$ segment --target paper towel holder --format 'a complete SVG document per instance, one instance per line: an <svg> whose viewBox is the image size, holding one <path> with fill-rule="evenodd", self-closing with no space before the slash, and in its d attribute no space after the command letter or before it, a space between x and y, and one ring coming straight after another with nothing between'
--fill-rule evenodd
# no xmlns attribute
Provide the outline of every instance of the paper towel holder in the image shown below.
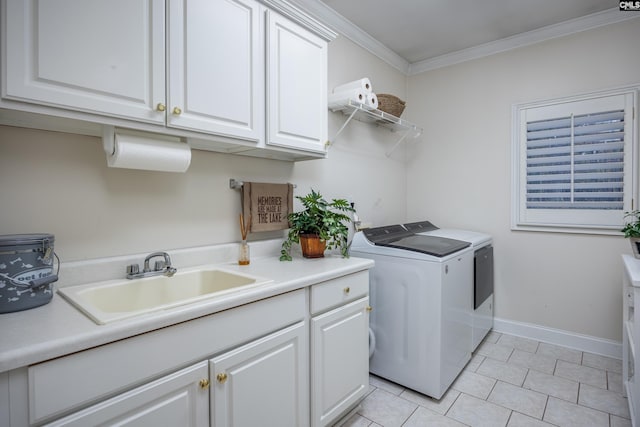
<svg viewBox="0 0 640 427"><path fill-rule="evenodd" d="M103 125L102 130L102 136L103 148L108 157L109 156L115 154L115 144L116 130L115 126L111 125ZM165 135L147 133L139 131L131 130L126 130L123 134L137 135L142 136L146 136L153 135L153 138L161 140L176 142L181 142L182 138Z"/></svg>
<svg viewBox="0 0 640 427"><path fill-rule="evenodd" d="M102 135L103 149L106 154L108 167L166 172L186 172L191 162L191 149L188 143L185 143L184 139L176 136L126 129L117 129L112 125L102 125Z"/></svg>
<svg viewBox="0 0 640 427"><path fill-rule="evenodd" d="M113 155L115 152L115 127L111 125L104 125L102 129L102 136L103 148L107 156Z"/></svg>

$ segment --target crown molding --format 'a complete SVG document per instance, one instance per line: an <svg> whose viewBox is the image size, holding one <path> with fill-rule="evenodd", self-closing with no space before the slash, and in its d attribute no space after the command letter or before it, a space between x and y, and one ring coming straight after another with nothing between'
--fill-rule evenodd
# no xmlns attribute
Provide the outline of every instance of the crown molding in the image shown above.
<svg viewBox="0 0 640 427"><path fill-rule="evenodd" d="M424 72L503 52L591 29L627 20L640 18L637 14L622 12L616 7L608 10L552 25L474 47L410 64L408 75L414 75Z"/></svg>
<svg viewBox="0 0 640 427"><path fill-rule="evenodd" d="M574 19L485 44L432 58L427 60L410 63L401 57L348 20L320 0L289 0L341 35L348 38L355 43L406 75L413 75L518 48L602 26L627 20L640 18L638 14L620 11L617 7L601 12Z"/></svg>
<svg viewBox="0 0 640 427"><path fill-rule="evenodd" d="M313 17L309 16L304 10L294 4L294 2L288 2L281 0L261 0L262 3L277 11L287 17L309 29L325 40L329 42L336 38L337 36L336 32L329 28L322 22Z"/></svg>
<svg viewBox="0 0 640 427"><path fill-rule="evenodd" d="M408 61L403 58L365 32L353 23L319 0L289 0L289 2L294 4L326 25L341 35L347 38L403 73L408 75L410 65Z"/></svg>

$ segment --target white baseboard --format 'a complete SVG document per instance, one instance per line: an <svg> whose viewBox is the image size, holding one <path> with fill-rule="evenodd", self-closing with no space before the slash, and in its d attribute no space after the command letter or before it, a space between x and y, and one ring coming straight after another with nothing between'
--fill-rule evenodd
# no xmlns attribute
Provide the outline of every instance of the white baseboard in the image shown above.
<svg viewBox="0 0 640 427"><path fill-rule="evenodd" d="M547 327L534 324L527 323L498 318L494 318L493 332L504 333L571 348L578 350L610 357L618 359L622 359L622 343L615 341L600 338Z"/></svg>

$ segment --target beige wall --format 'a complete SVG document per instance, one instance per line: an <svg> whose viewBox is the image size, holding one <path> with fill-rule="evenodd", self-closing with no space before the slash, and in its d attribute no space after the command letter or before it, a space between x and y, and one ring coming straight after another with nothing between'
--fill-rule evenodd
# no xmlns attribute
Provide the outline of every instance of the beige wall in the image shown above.
<svg viewBox="0 0 640 427"><path fill-rule="evenodd" d="M409 79L408 101L411 106L407 116L425 127L423 141L411 154L407 174L407 213L410 220L429 218L440 226L474 229L489 233L494 236L496 263L495 315L500 318L545 326L617 341L621 340L621 253L630 253L629 243L620 236L603 236L510 231L511 190L511 108L513 104L557 97L640 83L640 59L633 41L640 39L638 19L592 30L414 76Z"/></svg>
<svg viewBox="0 0 640 427"><path fill-rule="evenodd" d="M190 169L184 174L165 173L108 168L99 138L5 126L0 128L0 234L39 232L54 233L56 250L64 261L92 258L238 241L240 237L237 219L240 208L239 193L229 189L229 178L270 182L292 182L297 184L296 195L304 194L312 187L327 197L347 197L354 201L361 217L381 223L401 221L405 214L405 181L402 161L384 155L391 133L357 121L350 126L330 150L328 159L295 163L221 154L194 150ZM388 91L405 93L406 77L345 39L338 39L329 45L329 87L367 75L375 86ZM341 114L329 113L329 135L333 136L345 117ZM274 234L250 238L280 237Z"/></svg>

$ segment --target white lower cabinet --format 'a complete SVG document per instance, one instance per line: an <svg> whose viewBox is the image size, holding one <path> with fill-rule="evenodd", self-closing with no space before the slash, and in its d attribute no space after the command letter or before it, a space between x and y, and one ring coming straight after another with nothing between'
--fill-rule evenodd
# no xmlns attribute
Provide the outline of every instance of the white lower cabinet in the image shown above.
<svg viewBox="0 0 640 427"><path fill-rule="evenodd" d="M306 323L302 321L296 324L230 351L139 387L46 425L51 426L76 426L81 427L91 425L203 427L216 426L252 427L260 425L284 427L300 427L309 425L308 398L308 345L306 335Z"/></svg>
<svg viewBox="0 0 640 427"><path fill-rule="evenodd" d="M305 323L301 322L297 324L219 356L210 360L211 394L211 425L217 427L229 426L240 427L265 426L292 427L300 427L309 425L308 408L308 355Z"/></svg>
<svg viewBox="0 0 640 427"><path fill-rule="evenodd" d="M312 287L312 306L320 310L340 304L336 308L311 317L311 420L314 427L331 425L359 403L369 388L368 317L369 308L368 287L368 272L352 275ZM359 298L354 301L343 303L354 299Z"/></svg>
<svg viewBox="0 0 640 427"><path fill-rule="evenodd" d="M11 395L22 396L28 401L27 415L20 407L11 416L11 426L37 425L66 419L73 420L78 416L89 416L107 406L106 415L128 417L132 412L150 410L162 406L173 415L191 422L165 423L149 423L145 420L142 425L202 425L191 421L203 419L209 424L210 396L214 379L209 377L208 365L210 359L238 353L237 358L249 358L252 351L258 352L262 357L253 362L256 368L245 370L241 380L254 384L260 384L269 365L266 360L278 361L276 347L281 344L283 355L295 348L296 369L308 372L306 289L300 289L160 329L29 366L25 375L9 385ZM164 386L165 396L175 393L176 398L168 398L166 403L159 404L156 399L165 399L159 395L147 394L151 390L159 390ZM180 375L187 366L205 367L194 376ZM308 404L305 400L298 411L308 420ZM135 397L143 402L129 408L125 400ZM204 387L204 402L200 400L203 394L187 394L199 391L198 387ZM278 366L287 375L294 368ZM290 339L292 343L283 345L281 339ZM194 406L195 395L199 404ZM182 379L173 381L174 375ZM183 404L172 400L182 400Z"/></svg>
<svg viewBox="0 0 640 427"><path fill-rule="evenodd" d="M362 398L368 389L369 380L368 363L368 317L366 313L368 305L367 297L312 319L313 360L312 377L314 399L312 405L313 426L327 426Z"/></svg>
<svg viewBox="0 0 640 427"><path fill-rule="evenodd" d="M209 425L209 393L206 386L208 375L207 362L202 362L112 398L49 424L46 426L75 426L79 427L101 425L136 426L163 426L205 427Z"/></svg>
<svg viewBox="0 0 640 427"><path fill-rule="evenodd" d="M82 426L105 425L134 426L185 426L246 427L261 426L296 427L332 425L357 405L368 389L368 271L365 270L202 317L0 374L0 426Z"/></svg>
<svg viewBox="0 0 640 427"><path fill-rule="evenodd" d="M90 425L202 427L215 426L251 427L260 425L284 427L301 427L309 425L308 397L308 345L306 335L306 323L302 321L296 324L230 351L139 387L46 425L51 426L75 426L82 427Z"/></svg>
<svg viewBox="0 0 640 427"><path fill-rule="evenodd" d="M640 426L640 314L640 310L635 310L635 300L640 301L640 260L628 255L623 255L624 270L623 279L623 369L622 377L623 385L623 392L626 396L629 404L632 426Z"/></svg>

